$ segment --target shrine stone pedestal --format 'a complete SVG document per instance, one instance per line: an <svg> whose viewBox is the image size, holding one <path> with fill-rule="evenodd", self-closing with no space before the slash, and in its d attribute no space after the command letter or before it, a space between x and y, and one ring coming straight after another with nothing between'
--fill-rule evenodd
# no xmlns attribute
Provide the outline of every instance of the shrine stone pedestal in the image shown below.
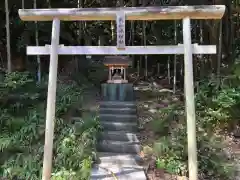
<svg viewBox="0 0 240 180"><path fill-rule="evenodd" d="M129 83L105 83L101 85L101 90L102 100L107 101L134 101L135 99L134 95L134 91L133 84Z"/></svg>

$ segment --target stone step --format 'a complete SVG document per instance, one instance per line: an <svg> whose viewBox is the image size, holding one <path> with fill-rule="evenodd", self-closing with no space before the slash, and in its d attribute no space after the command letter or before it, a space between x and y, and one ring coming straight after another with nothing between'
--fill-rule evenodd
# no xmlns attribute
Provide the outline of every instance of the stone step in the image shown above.
<svg viewBox="0 0 240 180"><path fill-rule="evenodd" d="M116 141L106 140L102 140L101 142L100 140L97 146L97 150L100 152L104 152L119 153L136 153L136 154L140 153L141 149L141 147L138 143L130 141Z"/></svg>
<svg viewBox="0 0 240 180"><path fill-rule="evenodd" d="M75 116L74 116L70 118L72 122L77 123L83 123L84 122L83 118Z"/></svg>
<svg viewBox="0 0 240 180"><path fill-rule="evenodd" d="M98 157L97 162L99 164L110 164L120 166L137 166L143 163L144 162L142 158L139 155L135 154L125 154L119 153L99 152L97 153Z"/></svg>
<svg viewBox="0 0 240 180"><path fill-rule="evenodd" d="M104 131L121 131L132 132L136 132L138 128L137 123L135 122L118 122L104 121L100 121L100 122L103 127Z"/></svg>
<svg viewBox="0 0 240 180"><path fill-rule="evenodd" d="M132 101L102 101L98 104L100 105L100 109L103 108L127 108L125 107L132 108L136 108L136 102Z"/></svg>
<svg viewBox="0 0 240 180"><path fill-rule="evenodd" d="M116 114L101 114L99 115L100 121L107 121L122 122L136 122L137 120L137 115L133 115L119 114L118 115ZM118 112L120 113L120 111Z"/></svg>
<svg viewBox="0 0 240 180"><path fill-rule="evenodd" d="M98 165L95 165L92 170L90 179L93 180L116 180L114 179L121 180L146 180L146 176L144 172L142 167L138 166L131 166L133 167L126 166L128 167L123 166L119 167L120 166L115 166L107 164L102 164Z"/></svg>
<svg viewBox="0 0 240 180"><path fill-rule="evenodd" d="M136 114L136 108L134 107L116 108L113 107L109 108L102 108L98 111L101 111L98 113L103 114L123 114L132 115Z"/></svg>
<svg viewBox="0 0 240 180"><path fill-rule="evenodd" d="M139 141L136 135L136 134L128 132L122 131L105 131L100 134L100 139L104 140L108 140L123 141L130 141L134 142L139 143Z"/></svg>

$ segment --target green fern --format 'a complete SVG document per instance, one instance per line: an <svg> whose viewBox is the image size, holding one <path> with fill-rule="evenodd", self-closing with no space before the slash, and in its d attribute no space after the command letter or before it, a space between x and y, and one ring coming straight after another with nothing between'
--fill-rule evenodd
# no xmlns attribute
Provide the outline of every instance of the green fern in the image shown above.
<svg viewBox="0 0 240 180"><path fill-rule="evenodd" d="M3 156L0 157L0 176L9 179L15 178L36 180L41 179L41 173L44 142L46 99L42 95L46 89L46 84L36 85L28 72L24 73L10 73L5 76L3 83L0 83L0 88L3 92L0 96L0 106L2 107L0 110L0 128L1 132L0 141L0 151ZM90 172L94 148L96 140L95 136L100 127L100 125L94 117L89 117L90 121L86 120L84 124L81 128L82 135L76 134L75 124L71 124L62 118L62 115L68 112L71 107L82 99L83 88L80 87L75 83L68 85L60 83L57 90L56 111L54 149L54 156L53 160L54 168L53 179L70 179L74 180L83 179L88 179ZM13 95L14 99L16 93L18 93L12 104L10 101L8 94Z"/></svg>

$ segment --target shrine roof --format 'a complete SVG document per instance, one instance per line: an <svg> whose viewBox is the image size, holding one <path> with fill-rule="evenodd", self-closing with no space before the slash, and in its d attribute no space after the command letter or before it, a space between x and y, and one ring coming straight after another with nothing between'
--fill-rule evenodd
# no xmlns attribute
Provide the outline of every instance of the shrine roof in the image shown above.
<svg viewBox="0 0 240 180"><path fill-rule="evenodd" d="M131 62L131 58L127 56L106 56L103 61L103 63L107 66L129 66Z"/></svg>

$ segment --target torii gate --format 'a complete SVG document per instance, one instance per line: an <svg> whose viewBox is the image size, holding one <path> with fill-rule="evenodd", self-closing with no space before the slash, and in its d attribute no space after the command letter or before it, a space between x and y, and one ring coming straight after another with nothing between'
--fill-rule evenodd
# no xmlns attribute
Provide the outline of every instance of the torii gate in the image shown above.
<svg viewBox="0 0 240 180"><path fill-rule="evenodd" d="M54 131L55 109L57 75L58 55L107 55L114 54L118 55L141 54L184 54L184 66L185 74L184 78L185 86L185 102L187 122L188 148L188 158L189 180L198 180L196 133L195 103L194 98L193 73L193 63L192 54L216 54L216 45L200 45L191 43L191 36L190 19L220 19L224 16L225 9L225 5L204 5L202 6L180 6L158 7L131 7L109 8L91 8L69 9L20 9L19 12L20 18L25 21L53 21L52 26L52 32L51 45L41 46L27 46L27 55L50 55L49 79L48 86L48 92L46 116L45 141L42 180L50 180L52 167L52 160L53 138ZM125 46L125 20L182 20L183 26L183 44L163 46ZM60 23L61 19L63 21L83 21L106 20L116 20L117 26L117 46L69 46L59 45Z"/></svg>

